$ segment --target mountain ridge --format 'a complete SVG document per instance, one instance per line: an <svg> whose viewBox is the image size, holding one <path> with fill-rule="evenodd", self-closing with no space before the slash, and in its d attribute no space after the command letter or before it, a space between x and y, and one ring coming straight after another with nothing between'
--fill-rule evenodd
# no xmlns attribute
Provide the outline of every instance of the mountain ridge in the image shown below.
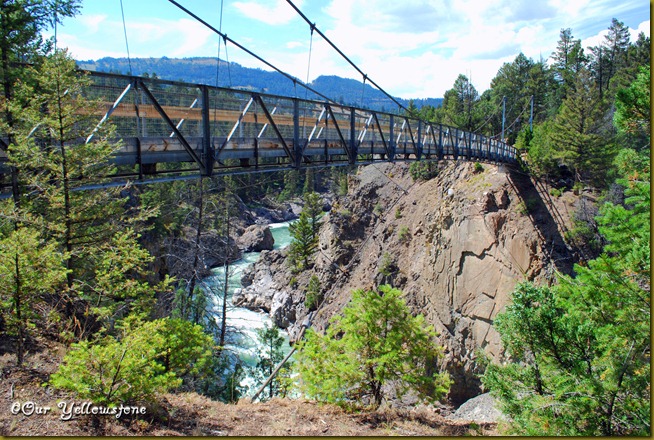
<svg viewBox="0 0 654 440"><path fill-rule="evenodd" d="M279 73L256 68L249 68L236 63L223 60L218 65L216 57L162 58L119 58L105 57L97 60L77 60L78 66L86 70L125 74L130 73L139 76L155 74L158 78L199 84L216 85L216 76L219 80L218 85L222 87L237 88L271 94L320 100L324 99L311 92L301 92L290 80ZM335 75L321 75L308 85L320 93L342 104L358 106L380 111L394 111L398 106L382 92L358 80L340 77ZM411 100L418 109L427 105L437 107L441 105L443 98L425 98L407 99L395 97L403 106L408 107Z"/></svg>

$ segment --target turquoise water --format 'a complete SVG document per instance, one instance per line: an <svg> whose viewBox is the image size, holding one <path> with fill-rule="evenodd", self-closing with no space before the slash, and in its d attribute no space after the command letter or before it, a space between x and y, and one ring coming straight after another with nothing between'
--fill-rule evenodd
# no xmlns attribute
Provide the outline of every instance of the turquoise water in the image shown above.
<svg viewBox="0 0 654 440"><path fill-rule="evenodd" d="M269 328L274 325L268 314L234 306L232 302L232 296L235 289L242 287L240 280L245 269L251 264L258 260L260 253L256 252L244 253L242 259L229 265L229 270L227 300L227 341L226 348L238 356L242 363L249 366L256 366L260 349L257 338L256 330L262 328L267 324ZM208 286L217 293L213 298L214 310L220 315L222 308L222 291L225 275L225 267L220 267L212 270L212 274L204 280ZM289 245L291 240L288 228L289 222L269 224L275 242L274 249L281 249ZM284 350L287 354L290 349L286 332L280 332L285 338ZM251 395L255 391L252 386L253 382L250 378L246 378L243 384L249 386ZM219 322L220 316L216 320Z"/></svg>

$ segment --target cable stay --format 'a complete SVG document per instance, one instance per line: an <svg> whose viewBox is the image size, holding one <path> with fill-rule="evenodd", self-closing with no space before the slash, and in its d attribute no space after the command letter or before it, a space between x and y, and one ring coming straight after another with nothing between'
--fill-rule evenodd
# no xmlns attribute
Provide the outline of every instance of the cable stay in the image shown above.
<svg viewBox="0 0 654 440"><path fill-rule="evenodd" d="M124 32L124 36L125 40L127 55L128 59L129 71L130 77L132 74L132 69L130 53L129 49L125 18L123 5L123 1L121 0L120 1L121 13Z"/></svg>
<svg viewBox="0 0 654 440"><path fill-rule="evenodd" d="M314 28L321 37L335 50L353 67L364 77L364 82L367 77L369 82L375 86L379 90L383 93L396 104L397 104L399 108L408 111L408 110L392 96L383 89L376 83L372 79L368 78L366 74L353 62L323 33L309 20L305 14L301 12L299 8L290 0L287 0L287 2L308 24Z"/></svg>
<svg viewBox="0 0 654 440"><path fill-rule="evenodd" d="M301 81L275 66L258 55L229 37L183 6L174 0L167 0L171 3L214 32L219 35L222 36L225 42L229 41L240 49L276 71L291 81L297 81L301 86L306 88L310 91L331 103L335 103L333 100L322 94Z"/></svg>

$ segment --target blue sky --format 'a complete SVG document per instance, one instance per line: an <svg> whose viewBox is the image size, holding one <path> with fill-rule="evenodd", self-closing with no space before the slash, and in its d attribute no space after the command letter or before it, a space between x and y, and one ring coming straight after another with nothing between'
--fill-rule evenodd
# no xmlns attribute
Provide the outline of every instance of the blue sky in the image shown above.
<svg viewBox="0 0 654 440"><path fill-rule="evenodd" d="M521 52L534 59L548 59L557 42L561 28L571 28L575 38L580 38L584 47L598 44L614 17L624 22L632 31L632 41L641 30L650 35L650 4L642 0L294 0L294 4L373 80L393 95L405 98L442 97L460 73L467 75L480 93L484 91L503 63L512 61ZM290 74L306 81L309 62L310 28L285 0L222 0L222 27L220 23L221 0L177 0L183 5L236 41ZM217 56L219 37L166 0L123 0L129 47L132 57L170 57ZM127 56L119 0L83 0L81 13L67 20L57 29L58 45L68 47L74 57L81 60ZM309 75L309 81L320 75L337 75L361 80L361 76L318 36L314 34ZM250 67L267 67L229 43L227 53L229 60ZM225 46L221 44L220 55L225 60Z"/></svg>

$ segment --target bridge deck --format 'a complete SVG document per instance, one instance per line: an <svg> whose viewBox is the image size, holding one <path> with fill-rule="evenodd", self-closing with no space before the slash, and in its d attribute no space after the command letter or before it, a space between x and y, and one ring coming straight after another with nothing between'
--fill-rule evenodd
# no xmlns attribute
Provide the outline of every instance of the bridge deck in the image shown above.
<svg viewBox="0 0 654 440"><path fill-rule="evenodd" d="M136 77L89 72L93 84L83 93L98 104L86 112L97 117L98 126L112 122L122 146L115 152L114 163L121 166L118 178L142 177L165 172L156 165L178 163L178 171L164 171L173 174L194 172L206 176L223 173L263 171L267 170L320 165L354 165L383 161L458 158L508 163L516 162L516 150L497 139L405 116L319 101L268 95L263 93ZM0 152L0 184L6 188L6 176L9 170L5 151ZM81 142L92 141L95 132L91 132Z"/></svg>

